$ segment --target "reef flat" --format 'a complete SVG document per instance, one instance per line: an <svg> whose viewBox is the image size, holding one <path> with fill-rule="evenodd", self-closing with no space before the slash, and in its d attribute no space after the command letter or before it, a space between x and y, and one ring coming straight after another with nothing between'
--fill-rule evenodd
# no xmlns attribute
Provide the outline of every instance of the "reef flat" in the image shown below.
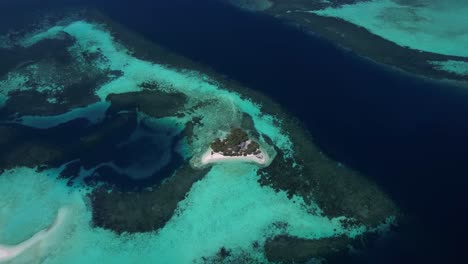
<svg viewBox="0 0 468 264"><path fill-rule="evenodd" d="M69 15L38 22L20 33L4 34L0 53L14 55L1 65L0 87L2 102L0 110L0 194L0 245L21 245L49 226L54 226L54 231L42 239L40 244L25 248L10 263L27 263L33 260L42 263L131 263L135 262L186 263L242 263L303 262L345 253L351 245L358 247L362 237L382 235L398 222L399 209L377 185L358 173L328 158L316 147L307 131L293 118L268 98L159 47L122 27L95 11L76 11ZM234 129L244 131L243 137L258 143L269 161L264 167L242 161L225 163L202 164L203 155L212 143ZM67 214L56 229L53 224L59 210L66 210Z"/></svg>
<svg viewBox="0 0 468 264"><path fill-rule="evenodd" d="M412 0L408 1L394 0L332 0L328 1L316 0L269 0L268 7L256 0L248 1L229 0L229 2L247 9L265 13L297 26L303 31L318 35L371 60L401 69L407 72L436 79L467 81L468 57L467 51L468 43L468 33L466 32L468 4L457 0L444 1L440 0L432 1Z"/></svg>

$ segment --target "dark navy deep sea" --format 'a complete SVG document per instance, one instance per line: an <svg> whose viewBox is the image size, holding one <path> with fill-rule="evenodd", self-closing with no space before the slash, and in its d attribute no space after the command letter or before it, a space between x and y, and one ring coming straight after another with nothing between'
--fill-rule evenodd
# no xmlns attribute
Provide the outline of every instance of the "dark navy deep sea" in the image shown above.
<svg viewBox="0 0 468 264"><path fill-rule="evenodd" d="M116 21L173 52L186 57L271 98L293 115L299 118L303 125L311 134L316 144L332 158L360 172L380 185L402 210L406 217L403 223L387 236L368 246L366 253L352 259L353 263L462 263L466 256L468 193L468 88L412 76L362 58L321 38L268 16L240 10L221 1L209 0L198 1L188 0L92 1L6 1L0 4L0 21L2 30L9 21L34 12L36 8L52 9L65 6L86 5L94 6Z"/></svg>

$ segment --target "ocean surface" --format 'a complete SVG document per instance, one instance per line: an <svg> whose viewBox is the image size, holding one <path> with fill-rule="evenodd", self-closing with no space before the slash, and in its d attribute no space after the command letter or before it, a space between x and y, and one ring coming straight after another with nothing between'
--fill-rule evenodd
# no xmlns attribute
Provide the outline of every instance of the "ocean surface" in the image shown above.
<svg viewBox="0 0 468 264"><path fill-rule="evenodd" d="M162 0L122 1L77 1L24 1L0 4L0 20L3 30L9 19L16 19L38 8L52 9L58 6L90 5L96 7L119 23L174 52L206 66L272 98L288 111L299 118L325 153L345 165L359 171L380 185L399 205L407 217L397 230L368 248L368 253L355 259L356 263L457 263L466 255L468 182L468 87L461 87L411 76L364 59L308 33L267 16L242 11L219 1Z"/></svg>

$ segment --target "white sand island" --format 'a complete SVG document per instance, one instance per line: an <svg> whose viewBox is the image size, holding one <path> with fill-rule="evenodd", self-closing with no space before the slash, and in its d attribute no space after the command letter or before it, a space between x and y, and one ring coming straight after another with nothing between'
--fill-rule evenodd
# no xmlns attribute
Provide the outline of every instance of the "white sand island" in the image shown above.
<svg viewBox="0 0 468 264"><path fill-rule="evenodd" d="M246 132L239 128L233 128L225 138L218 138L212 142L209 149L201 156L201 163L205 165L206 164L231 161L250 162L265 165L269 160L269 158L265 151L261 149L258 143L250 139Z"/></svg>
<svg viewBox="0 0 468 264"><path fill-rule="evenodd" d="M47 239L63 222L67 212L67 208L60 208L58 212L57 216L54 222L51 226L40 231L35 234L30 238L16 245L4 245L0 244L0 263L8 262L21 254L25 251L34 246L39 244Z"/></svg>
<svg viewBox="0 0 468 264"><path fill-rule="evenodd" d="M202 164L209 164L213 163L233 161L248 162L256 163L261 165L265 165L269 160L269 159L268 155L263 151L259 151L261 152L257 154L249 154L245 156L244 155L236 156L226 156L221 153L217 152L214 152L210 147L209 150L205 152L202 156L201 161Z"/></svg>

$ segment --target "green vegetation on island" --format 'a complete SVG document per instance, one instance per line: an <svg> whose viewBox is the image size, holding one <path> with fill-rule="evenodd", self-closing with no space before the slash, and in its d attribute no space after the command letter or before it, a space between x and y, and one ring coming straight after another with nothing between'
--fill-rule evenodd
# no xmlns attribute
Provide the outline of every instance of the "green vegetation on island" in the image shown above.
<svg viewBox="0 0 468 264"><path fill-rule="evenodd" d="M217 153L221 153L226 156L245 156L253 154L255 155L260 154L259 144L256 142L250 140L247 133L243 130L239 128L233 128L227 136L223 139L217 138L213 143L212 141L211 147L212 151Z"/></svg>

